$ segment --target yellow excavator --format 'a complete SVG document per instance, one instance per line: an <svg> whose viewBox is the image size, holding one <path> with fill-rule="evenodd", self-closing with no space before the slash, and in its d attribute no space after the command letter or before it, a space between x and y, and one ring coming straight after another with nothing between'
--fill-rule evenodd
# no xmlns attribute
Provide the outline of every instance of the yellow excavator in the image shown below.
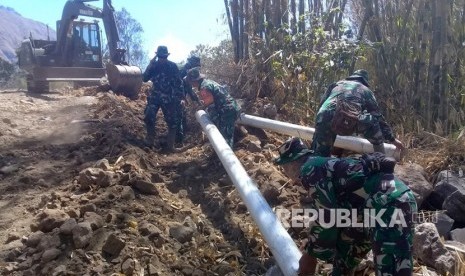
<svg viewBox="0 0 465 276"><path fill-rule="evenodd" d="M106 76L108 80L110 87L115 93L124 95L130 98L136 98L142 85L142 75L140 67L128 65L125 58L126 50L118 48L119 36L114 14L114 9L110 0L104 0L102 9L93 6L85 3L99 0L68 0L64 7L61 19L57 23L57 41L45 40L38 40L31 37L23 41L17 52L19 67L27 72L27 87L29 93L41 93L48 92L50 82L70 81L76 84L83 84L96 83ZM95 18L100 18L104 26L109 52L109 61L104 65L102 53L102 43L99 23ZM82 17L94 18L92 22L87 22Z"/></svg>

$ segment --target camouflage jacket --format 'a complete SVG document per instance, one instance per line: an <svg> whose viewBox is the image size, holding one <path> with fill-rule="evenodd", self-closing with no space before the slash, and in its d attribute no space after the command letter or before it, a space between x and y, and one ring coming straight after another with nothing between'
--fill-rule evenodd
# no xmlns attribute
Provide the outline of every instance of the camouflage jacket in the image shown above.
<svg viewBox="0 0 465 276"><path fill-rule="evenodd" d="M212 107L207 109L212 110L219 114L232 110L239 111L239 108L236 101L228 92L225 88L214 81L208 79L204 79L200 85L199 90L207 90L213 94L214 103Z"/></svg>
<svg viewBox="0 0 465 276"><path fill-rule="evenodd" d="M373 93L369 88L357 81L347 80L337 81L336 85L332 85L332 89L327 91L323 97L322 104L321 102L319 112L325 110L335 110L337 98L340 94L346 101L350 101L358 104L364 112L366 112L377 118L382 132L385 139L391 142L395 140L392 130L386 121L384 117L380 112L378 104Z"/></svg>
<svg viewBox="0 0 465 276"><path fill-rule="evenodd" d="M146 82L150 80L153 84L152 93L159 93L173 97L177 99L183 99L183 86L179 71L177 65L173 62L169 61L161 62L156 60L156 58L153 58L143 74L143 81Z"/></svg>
<svg viewBox="0 0 465 276"><path fill-rule="evenodd" d="M183 89L184 97L186 97L188 95L191 99L192 101L199 102L199 98L198 97L194 92L192 88L192 87L188 81L184 79L187 75L187 71L192 68L193 68L193 65L188 62L180 70L180 74L181 78L183 81Z"/></svg>
<svg viewBox="0 0 465 276"><path fill-rule="evenodd" d="M300 176L303 186L307 189L311 190L318 186L325 186L326 190L332 191L338 200L340 205L344 205L345 202L356 208L363 208L371 195L379 192L382 179L384 173L365 174L361 160L350 158L341 158L319 157L314 156L308 159L301 168L301 172ZM399 196L409 189L403 182L394 177L394 185L395 189L386 194L383 199L385 200L384 204L394 201Z"/></svg>

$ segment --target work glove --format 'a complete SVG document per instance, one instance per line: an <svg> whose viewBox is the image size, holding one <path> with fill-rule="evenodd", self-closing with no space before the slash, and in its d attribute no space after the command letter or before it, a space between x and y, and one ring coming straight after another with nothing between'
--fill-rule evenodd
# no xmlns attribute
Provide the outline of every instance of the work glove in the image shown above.
<svg viewBox="0 0 465 276"><path fill-rule="evenodd" d="M373 153L363 154L360 160L362 163L363 169L365 174L368 175L380 172L393 174L396 163L395 159L390 157L386 157L383 153L375 152Z"/></svg>

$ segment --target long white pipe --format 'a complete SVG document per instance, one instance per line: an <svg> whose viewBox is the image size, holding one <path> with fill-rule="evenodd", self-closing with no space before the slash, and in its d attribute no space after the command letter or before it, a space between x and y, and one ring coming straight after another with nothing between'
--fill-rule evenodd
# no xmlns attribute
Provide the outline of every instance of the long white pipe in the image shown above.
<svg viewBox="0 0 465 276"><path fill-rule="evenodd" d="M238 122L240 124L246 125L269 130L288 135L299 137L305 139L312 140L315 129L313 128L303 126L279 121L250 115L242 113ZM350 136L337 136L334 145L336 147L342 148L361 153L368 153L374 151L372 144L367 140L363 138ZM385 153L388 156L395 157L398 161L400 158L400 152L396 151L396 147L391 144L384 143Z"/></svg>
<svg viewBox="0 0 465 276"><path fill-rule="evenodd" d="M258 189L257 186L249 176L240 162L217 128L210 120L205 111L200 110L196 112L196 117L202 128L207 135L209 140L220 159L229 176L234 184L247 208L258 227L282 272L287 276L297 276L298 262L301 256L301 253L294 242L280 222Z"/></svg>

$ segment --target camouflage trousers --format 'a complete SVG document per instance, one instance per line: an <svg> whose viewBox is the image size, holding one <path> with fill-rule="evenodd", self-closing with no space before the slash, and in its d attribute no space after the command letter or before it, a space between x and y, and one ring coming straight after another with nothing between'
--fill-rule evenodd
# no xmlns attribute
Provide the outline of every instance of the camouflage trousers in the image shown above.
<svg viewBox="0 0 465 276"><path fill-rule="evenodd" d="M144 120L148 135L155 135L155 131L156 117L159 109L161 108L164 116L164 119L167 125L168 129L178 129L181 125L181 107L180 101L169 96L159 93L154 93L147 98L147 104L144 113Z"/></svg>
<svg viewBox="0 0 465 276"><path fill-rule="evenodd" d="M350 201L352 193L346 194L341 198L337 196L331 182L325 182L311 188L316 210L324 210L325 224L329 221L328 216L330 210L339 209L357 210L357 222L363 223L363 227L323 227L319 220L314 221L309 231L309 240L306 246L307 253L322 260L333 262L333 276L350 275L369 251L373 249L375 267L377 276L412 275L413 263L412 257L413 217L417 210L416 201L411 191L401 181L393 180L386 186L376 188L360 207ZM384 224L367 220L366 214L377 215ZM402 216L403 220L398 218Z"/></svg>
<svg viewBox="0 0 465 276"><path fill-rule="evenodd" d="M314 150L316 155L326 157L330 157L333 146L337 135L331 130L331 122L334 115L334 110L323 110L317 113L315 131L312 142L311 149ZM384 138L378 119L374 116L368 113L362 113L359 117L356 133L361 133L372 145L379 145L384 142Z"/></svg>
<svg viewBox="0 0 465 276"><path fill-rule="evenodd" d="M214 108L208 108L207 111L211 120L215 125L231 148L233 147L234 141L234 135L235 123L239 115L238 111L234 109L230 109L218 111Z"/></svg>

